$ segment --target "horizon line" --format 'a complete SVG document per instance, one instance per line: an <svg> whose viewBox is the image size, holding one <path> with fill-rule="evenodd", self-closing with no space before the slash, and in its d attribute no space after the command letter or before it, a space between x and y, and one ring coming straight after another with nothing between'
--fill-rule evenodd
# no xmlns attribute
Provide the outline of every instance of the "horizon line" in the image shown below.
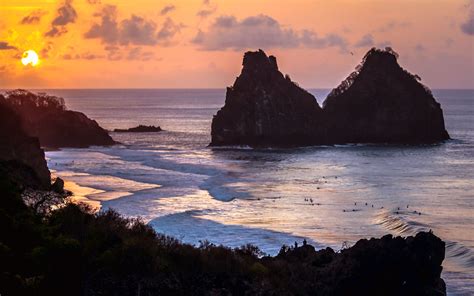
<svg viewBox="0 0 474 296"><path fill-rule="evenodd" d="M201 87L180 87L182 88L176 87L128 87L120 88L122 87L116 88L115 87L109 88L102 87L96 88L92 87L90 88L86 87L82 88L53 88L55 87L49 88L28 88L16 87L14 88L0 88L0 91L6 91L20 89L36 91L37 90L226 90L227 87L222 88L220 87L207 87L209 88ZM429 88L432 90L474 90L474 86L473 88ZM311 87L302 89L309 90L330 90L335 89L332 87Z"/></svg>

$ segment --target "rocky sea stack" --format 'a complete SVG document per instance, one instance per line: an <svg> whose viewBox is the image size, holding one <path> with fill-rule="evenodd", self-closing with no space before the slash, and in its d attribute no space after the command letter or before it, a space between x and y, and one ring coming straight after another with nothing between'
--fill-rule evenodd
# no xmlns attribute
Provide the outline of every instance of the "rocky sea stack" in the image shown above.
<svg viewBox="0 0 474 296"><path fill-rule="evenodd" d="M295 146L309 144L316 144L322 111L313 95L302 89L287 76L286 77L279 71L275 57L266 55L263 51L245 53L242 71L232 87L227 88L225 106L214 116L212 124L212 145L288 146Z"/></svg>
<svg viewBox="0 0 474 296"><path fill-rule="evenodd" d="M397 61L398 55L390 47L383 50L373 48L365 56L362 62L351 75L329 94L321 109L314 97L282 74L278 69L275 56L267 57L263 50L245 53L242 72L233 85L227 89L225 105L213 118L211 135L212 139L211 146L234 145L267 146L302 146L323 144L364 143L418 144L427 143L434 143L449 139L449 135L445 129L442 109L428 88L419 82L420 78L401 68Z"/></svg>
<svg viewBox="0 0 474 296"><path fill-rule="evenodd" d="M427 87L420 83L420 77L412 74L400 67L397 61L399 55L390 48L383 50L373 48L365 56L362 62L351 75L329 94L323 105L325 117L325 123L328 127L327 141L333 143L404 143L408 144L427 143L433 143L449 139L449 135L445 129L443 114L441 107Z"/></svg>
<svg viewBox="0 0 474 296"><path fill-rule="evenodd" d="M115 144L115 141L108 135L107 131L100 127L97 122L89 118L81 112L67 110L63 99L58 97L52 96L42 93L37 94L24 90L13 90L5 93L6 103L19 114L23 128L30 136L38 137L40 142L41 146L50 148L73 147L82 148L96 145L103 146Z"/></svg>

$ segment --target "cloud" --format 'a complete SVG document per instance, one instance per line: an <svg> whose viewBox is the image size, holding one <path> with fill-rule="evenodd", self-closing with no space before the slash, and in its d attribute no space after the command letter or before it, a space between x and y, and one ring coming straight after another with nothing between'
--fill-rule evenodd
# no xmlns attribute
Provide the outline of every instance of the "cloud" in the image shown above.
<svg viewBox="0 0 474 296"><path fill-rule="evenodd" d="M181 24L176 24L169 18L166 19L161 28L152 20L148 20L142 17L134 15L119 22L117 19L117 10L115 6L108 5L99 13L94 15L101 18L100 23L95 24L84 34L85 38L94 39L100 39L104 44L111 45L144 45L148 46L160 44L163 45L168 45L183 25Z"/></svg>
<svg viewBox="0 0 474 296"><path fill-rule="evenodd" d="M216 12L218 7L217 6L216 4L211 4L210 0L203 0L202 4L202 8L198 11L196 15L202 18L206 18Z"/></svg>
<svg viewBox="0 0 474 296"><path fill-rule="evenodd" d="M28 15L23 18L20 22L21 24L26 25L32 24L36 24L40 22L42 17L47 14L47 12L43 10L39 9L37 10L35 10Z"/></svg>
<svg viewBox="0 0 474 296"><path fill-rule="evenodd" d="M207 32L199 31L192 41L195 44L204 50L242 50L252 48L294 48L300 46L312 48L317 48L338 47L345 50L347 43L344 38L336 34L328 34L324 36L320 36L315 32L311 30L296 31L291 28L285 28L276 20L269 16L260 14L262 15L251 16L239 21L233 16L222 16L217 18L210 26Z"/></svg>
<svg viewBox="0 0 474 296"><path fill-rule="evenodd" d="M120 33L120 44L124 45L128 45L129 43L137 45L152 45L156 44L156 37L157 25L152 21L145 20L144 18L134 15L132 15L130 19L126 19L121 22Z"/></svg>
<svg viewBox="0 0 474 296"><path fill-rule="evenodd" d="M45 33L45 36L50 37L58 37L68 32L66 26L70 23L74 23L77 18L77 13L72 4L72 0L66 0L64 4L58 8L57 12L57 16L53 19L52 23L52 27L49 31Z"/></svg>
<svg viewBox="0 0 474 296"><path fill-rule="evenodd" d="M86 52L87 53L77 54L73 54L69 53L62 56L63 59L68 60L92 60L101 59L105 58L105 56Z"/></svg>
<svg viewBox="0 0 474 296"><path fill-rule="evenodd" d="M164 16L165 15L175 10L177 8L173 5L167 5L160 11L160 15Z"/></svg>
<svg viewBox="0 0 474 296"><path fill-rule="evenodd" d="M84 36L89 39L98 38L102 40L102 42L110 44L117 42L119 36L119 32L117 20L117 11L116 6L107 5L102 9L101 13L97 13L93 16L101 17L101 22L98 24L94 24Z"/></svg>
<svg viewBox="0 0 474 296"><path fill-rule="evenodd" d="M153 58L154 57L154 53L149 51L147 52L143 52L142 49L143 48L137 47L132 49L128 52L127 59L128 60L136 60L147 61Z"/></svg>
<svg viewBox="0 0 474 296"><path fill-rule="evenodd" d="M0 50L8 50L17 49L16 47L8 44L8 42L0 42Z"/></svg>
<svg viewBox="0 0 474 296"><path fill-rule="evenodd" d="M18 49L14 46L8 44L8 42L6 42L0 41L0 50L14 50Z"/></svg>
<svg viewBox="0 0 474 296"><path fill-rule="evenodd" d="M360 40L357 41L354 45L354 46L358 48L365 47L370 47L374 45L374 39L372 35L371 34L367 34L363 36L362 36Z"/></svg>
<svg viewBox="0 0 474 296"><path fill-rule="evenodd" d="M182 27L183 29L184 25L180 24L176 24L171 18L167 18L164 23L161 29L158 31L157 36L157 41L162 44L169 44L169 43L177 33L179 33Z"/></svg>
<svg viewBox="0 0 474 296"><path fill-rule="evenodd" d="M467 7L469 12L467 20L465 22L461 23L460 28L462 32L468 35L473 36L474 36L474 1L470 1L466 6Z"/></svg>

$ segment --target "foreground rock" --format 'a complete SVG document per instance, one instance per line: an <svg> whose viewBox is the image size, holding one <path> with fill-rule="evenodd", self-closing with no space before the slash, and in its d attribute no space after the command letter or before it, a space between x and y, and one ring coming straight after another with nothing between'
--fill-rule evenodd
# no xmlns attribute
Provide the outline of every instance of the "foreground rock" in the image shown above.
<svg viewBox="0 0 474 296"><path fill-rule="evenodd" d="M242 73L227 91L225 106L213 117L211 134L212 138L211 145L292 146L349 143L392 143L407 144L434 143L449 139L449 135L445 129L442 109L429 90L419 82L420 78L409 73L398 65L397 59L398 55L391 49L379 50L374 48L367 53L361 65L338 87L330 93L321 109L313 96L302 89L278 71L276 60L273 56L267 57L263 51L247 52L244 57Z"/></svg>
<svg viewBox="0 0 474 296"><path fill-rule="evenodd" d="M140 133L158 132L162 131L161 127L160 126L156 126L150 125L152 126L139 125L139 126L127 129L114 129L114 132L123 133L127 132Z"/></svg>
<svg viewBox="0 0 474 296"><path fill-rule="evenodd" d="M318 295L446 295L446 287L444 282L441 278L442 264L445 257L445 243L431 233L422 232L413 237L404 238L387 235L380 239L360 240L352 247L336 253L330 248L318 251L308 245L289 250L283 249L275 259L266 259L277 267L281 259L287 264L280 272L291 274L290 282L292 294L303 295L314 294L316 290Z"/></svg>
<svg viewBox="0 0 474 296"><path fill-rule="evenodd" d="M379 50L374 48L367 53L362 62L350 76L338 87L332 91L323 104L326 123L329 131L327 140L332 143L407 143L411 144L424 143L433 143L449 139L449 135L445 129L443 113L439 103L435 99L429 89L419 82L420 78L416 75L411 74L399 66L397 61L398 55L392 49Z"/></svg>
<svg viewBox="0 0 474 296"><path fill-rule="evenodd" d="M65 109L64 99L44 94L36 94L23 90L16 90L5 93L6 100L10 107L14 109L20 116L24 130L31 136L38 137L42 146L51 148L72 147L82 148L97 145L103 146L115 144L114 140L109 136L107 132L98 125L96 121L90 119L82 113L68 110Z"/></svg>
<svg viewBox="0 0 474 296"><path fill-rule="evenodd" d="M316 136L319 131L322 110L317 103L314 97L282 74L278 68L276 58L272 56L269 57L261 50L257 52L248 52L244 55L242 72L232 87L227 88L226 100L225 105L214 117L212 123L212 145L290 146L317 144L318 139Z"/></svg>
<svg viewBox="0 0 474 296"><path fill-rule="evenodd" d="M37 138L29 136L22 128L22 122L20 117L9 105L3 96L0 94L0 169L8 173L16 182L29 187L42 188L48 188L51 182L51 178L44 155L44 151L40 148L40 144Z"/></svg>

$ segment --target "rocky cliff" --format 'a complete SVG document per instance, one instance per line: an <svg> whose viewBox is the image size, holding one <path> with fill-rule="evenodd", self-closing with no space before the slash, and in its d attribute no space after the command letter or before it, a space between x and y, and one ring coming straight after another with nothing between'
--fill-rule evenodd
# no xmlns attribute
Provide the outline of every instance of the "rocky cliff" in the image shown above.
<svg viewBox="0 0 474 296"><path fill-rule="evenodd" d="M212 140L211 145L240 145L263 146L291 146L315 144L318 139L314 136L318 133L322 111L314 97L282 74L278 68L276 58L272 56L268 56L260 49L258 52L245 52L242 71L232 87L227 88L225 106L214 116L212 124Z"/></svg>
<svg viewBox="0 0 474 296"><path fill-rule="evenodd" d="M111 145L115 144L114 140L108 135L107 131L100 127L97 122L87 117L83 113L67 110L62 98L51 96L41 93L36 94L23 90L14 90L6 93L5 97L8 104L20 115L24 130L31 136L38 137L42 147L58 148L65 147L76 147L81 148L96 145Z"/></svg>
<svg viewBox="0 0 474 296"><path fill-rule="evenodd" d="M4 97L0 94L0 169L8 171L8 175L14 175L15 179L21 179L21 183L33 187L39 187L43 189L49 188L51 181L50 175L44 155L44 151L40 148L40 144L37 138L29 136L23 129L20 116L8 105Z"/></svg>
<svg viewBox="0 0 474 296"><path fill-rule="evenodd" d="M449 139L449 135L445 129L443 113L439 103L435 99L429 89L419 82L419 76L411 74L399 66L397 61L398 55L390 47L383 50L373 48L365 56L362 62L350 76L338 87L331 92L323 104L326 125L328 126L328 141L334 143L433 143Z"/></svg>
<svg viewBox="0 0 474 296"><path fill-rule="evenodd" d="M428 88L419 82L420 77L411 74L399 66L397 61L398 55L391 49L379 50L374 48L367 53L362 62L351 75L329 94L321 109L313 96L282 75L273 56L267 57L263 51L247 52L244 57L242 72L233 85L227 89L225 106L213 117L211 136L212 140L211 145L290 146L348 143L393 143L408 144L433 143L449 139L449 135L445 129L442 109Z"/></svg>

